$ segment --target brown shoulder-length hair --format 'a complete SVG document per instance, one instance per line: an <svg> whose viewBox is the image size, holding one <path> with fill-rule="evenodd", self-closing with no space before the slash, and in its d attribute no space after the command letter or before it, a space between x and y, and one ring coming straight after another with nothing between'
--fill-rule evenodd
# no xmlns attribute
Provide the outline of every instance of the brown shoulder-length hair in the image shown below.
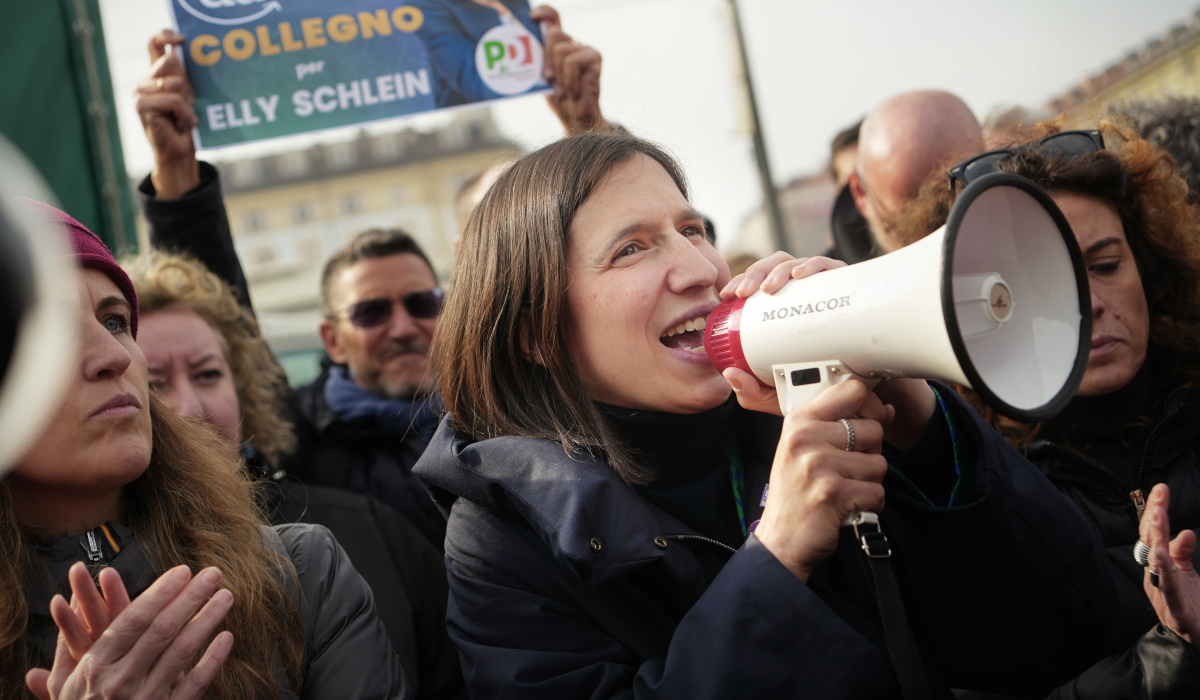
<svg viewBox="0 0 1200 700"><path fill-rule="evenodd" d="M643 155L664 167L686 199L688 189L680 166L662 148L628 135L586 134L558 141L516 161L491 187L470 218L457 250L452 289L447 296L432 349L443 399L457 429L478 440L501 436L534 436L560 443L568 454L586 453L605 457L623 481L636 485L651 476L630 458L588 395L570 351L569 309L566 301L568 232L576 213L598 185L617 166Z"/></svg>
<svg viewBox="0 0 1200 700"><path fill-rule="evenodd" d="M235 641L229 657L208 693L214 698L280 698L280 681L288 681L287 693L299 690L302 681L303 633L292 592L296 574L290 562L276 554L263 537L262 518L255 504L252 485L224 456L229 453L221 438L200 423L179 417L153 394L149 404L153 435L152 455L146 471L123 490L127 524L157 574L183 563L194 572L212 565L223 571L222 586L232 592L235 603L218 630L231 630ZM34 657L26 642L30 606L25 597L25 580L43 570L34 550L37 535L25 530L17 519L8 487L0 480L0 589L6 592L0 599L0 698L32 698L22 681ZM276 677L281 667L287 678Z"/></svg>
<svg viewBox="0 0 1200 700"><path fill-rule="evenodd" d="M229 286L199 262L185 256L151 250L122 263L136 288L141 316L173 308L195 311L217 333L231 370L240 405L243 437L273 465L278 465L283 456L292 452L295 445L294 427L286 418L287 379L283 370L274 359L253 315L237 301Z"/></svg>
<svg viewBox="0 0 1200 700"><path fill-rule="evenodd" d="M1099 125L1106 146L1102 151L1082 156L1050 156L1034 148L1019 149L996 164L996 171L1014 173L1029 178L1047 190L1089 196L1110 203L1118 213L1141 279L1150 315L1150 336L1146 362L1153 362L1163 386L1169 388L1200 384L1200 254L1200 218L1188 202L1188 185L1177 174L1170 156L1138 136L1132 129L1108 119ZM950 188L945 174L926 181L918 198L897 222L898 233L907 246L943 225L960 187ZM980 411L1006 438L1018 445L1033 440L1042 425L1023 424L1001 417L970 392L965 392ZM1058 119L1038 124L1019 136L1016 143L1029 143L1062 130Z"/></svg>

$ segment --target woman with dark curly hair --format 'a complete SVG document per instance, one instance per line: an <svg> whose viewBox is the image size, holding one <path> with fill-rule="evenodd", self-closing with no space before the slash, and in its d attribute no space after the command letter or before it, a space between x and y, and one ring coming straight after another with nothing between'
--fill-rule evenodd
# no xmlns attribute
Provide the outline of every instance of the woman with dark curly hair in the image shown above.
<svg viewBox="0 0 1200 700"><path fill-rule="evenodd" d="M1088 365L1076 397L1060 415L1038 424L1021 424L1002 417L971 396L983 415L1083 509L1100 530L1111 558L1129 579L1140 585L1145 573L1131 555L1147 496L1155 483L1166 482L1172 491L1169 519L1175 531L1200 526L1200 307L1200 224L1188 202L1188 190L1168 155L1121 125L1105 121L1098 130L1060 132L1056 123L1041 124L1025 135L1024 145L977 155L952 168L947 180L929 181L899 226L909 244L945 222L947 212L964 184L989 172L1010 172L1029 178L1048 190L1069 221L1084 256L1092 298L1093 330Z"/></svg>

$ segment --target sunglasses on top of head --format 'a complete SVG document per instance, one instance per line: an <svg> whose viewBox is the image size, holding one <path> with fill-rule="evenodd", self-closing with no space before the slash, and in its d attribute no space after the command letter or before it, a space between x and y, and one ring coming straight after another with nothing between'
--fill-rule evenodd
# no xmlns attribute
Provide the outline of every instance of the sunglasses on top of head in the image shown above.
<svg viewBox="0 0 1200 700"><path fill-rule="evenodd" d="M402 305L408 314L415 319L432 319L437 317L441 309L445 293L439 287L407 294L398 299L378 298L363 300L349 306L344 312L352 325L361 328L373 328L387 323L392 317L394 305L398 303Z"/></svg>
<svg viewBox="0 0 1200 700"><path fill-rule="evenodd" d="M994 150L979 154L961 162L948 171L949 185L952 192L956 182L965 187L977 178L994 171L998 163L1010 155L1030 150L1035 150L1050 156L1080 156L1098 152L1104 149L1103 137L1098 130L1077 130L1062 132L1048 136L1038 141L1014 147Z"/></svg>

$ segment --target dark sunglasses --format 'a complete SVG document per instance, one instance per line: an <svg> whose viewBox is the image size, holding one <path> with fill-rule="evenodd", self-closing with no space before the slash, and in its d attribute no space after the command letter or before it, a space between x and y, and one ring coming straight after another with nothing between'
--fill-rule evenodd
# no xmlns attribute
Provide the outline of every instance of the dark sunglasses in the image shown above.
<svg viewBox="0 0 1200 700"><path fill-rule="evenodd" d="M958 164L948 171L949 185L952 192L956 181L965 186L982 175L993 172L1000 161L1013 154L1028 150L1037 150L1046 155L1063 156L1080 156L1098 152L1104 149L1103 137L1098 130L1076 130L1062 132L1048 136L1036 142L1015 147L995 150L976 155Z"/></svg>
<svg viewBox="0 0 1200 700"><path fill-rule="evenodd" d="M444 291L438 287L408 294L397 300L386 298L376 298L364 300L351 305L345 310L348 320L355 326L361 328L371 328L385 324L391 319L394 305L399 302L411 317L418 319L431 319L437 317L442 307Z"/></svg>

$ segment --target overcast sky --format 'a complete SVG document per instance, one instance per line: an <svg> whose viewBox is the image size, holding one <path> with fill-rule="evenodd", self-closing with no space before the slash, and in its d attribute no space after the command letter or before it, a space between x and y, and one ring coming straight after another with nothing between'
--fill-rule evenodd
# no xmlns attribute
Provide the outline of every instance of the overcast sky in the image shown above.
<svg viewBox="0 0 1200 700"><path fill-rule="evenodd" d="M809 0L738 0L776 184L822 168L830 138L890 94L914 88L943 88L959 94L981 118L1000 105L1038 106L1196 15L1198 0ZM692 182L694 203L715 218L720 231L732 234L761 202L751 144L746 131L730 26L729 0L556 0L566 31L603 53L602 104L605 114L638 134L664 144L680 157ZM148 66L145 45L150 34L168 24L167 0L99 0L112 68L127 166L133 174L144 174L152 162L132 106L131 91ZM540 96L498 102L495 112L505 134L532 149L559 137L559 128ZM258 147L274 151L309 142L290 139ZM437 123L439 116L411 117L416 125ZM237 156L235 149L207 155L218 160ZM346 131L316 137L327 141L349 137Z"/></svg>

